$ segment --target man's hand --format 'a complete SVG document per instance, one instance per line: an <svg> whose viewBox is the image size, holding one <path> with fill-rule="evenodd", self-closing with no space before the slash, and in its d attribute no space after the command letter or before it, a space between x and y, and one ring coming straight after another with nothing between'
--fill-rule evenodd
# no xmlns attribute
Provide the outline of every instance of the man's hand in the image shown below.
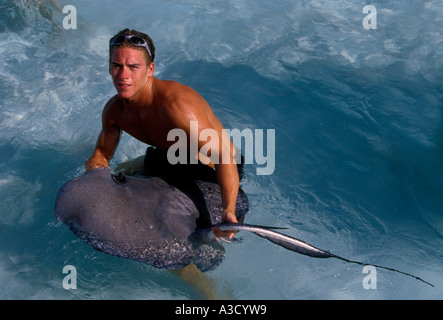
<svg viewBox="0 0 443 320"><path fill-rule="evenodd" d="M85 160L84 166L87 172L94 169L99 168L105 168L109 167L108 162L105 158L101 159L100 158L96 156L93 156L86 161Z"/></svg>
<svg viewBox="0 0 443 320"><path fill-rule="evenodd" d="M223 231L218 228L213 228L212 230L217 237L227 237L228 239L232 239L237 231ZM224 211L223 214L222 218L222 222L233 223L238 223L238 221L235 215L235 213L231 212Z"/></svg>

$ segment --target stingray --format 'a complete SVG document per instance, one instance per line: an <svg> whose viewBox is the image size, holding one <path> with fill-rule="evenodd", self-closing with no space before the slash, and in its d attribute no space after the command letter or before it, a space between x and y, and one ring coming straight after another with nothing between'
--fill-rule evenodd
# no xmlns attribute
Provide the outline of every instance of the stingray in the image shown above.
<svg viewBox="0 0 443 320"><path fill-rule="evenodd" d="M109 169L101 169L92 170L64 184L59 191L56 199L55 212L57 219L67 224L75 234L93 248L111 255L136 260L150 264L158 268L176 269L185 267L192 262L203 271L213 269L220 264L224 256L224 248L207 232L199 232L221 222L222 208L220 189L217 183L199 180L194 180L181 187L185 192L158 177L152 176L129 176L122 173L112 174ZM242 222L249 205L246 195L240 188L236 206L236 217Z"/></svg>
<svg viewBox="0 0 443 320"><path fill-rule="evenodd" d="M223 230L249 231L291 251L317 258L336 258L349 263L368 265L361 262L347 259L315 247L303 241L275 231L282 228L252 225L243 223L249 204L245 194L240 187L236 205L236 213L239 223L222 223L222 203L219 185L213 180L188 179L184 173L178 174L175 180L170 174L162 178L155 176L129 176L122 173L114 174L108 169L94 169L64 184L57 195L55 210L57 219L67 224L75 234L93 248L111 255L145 262L158 268L179 269L193 263L202 271L212 270L222 262L225 253L224 248L212 234L212 227L217 227ZM372 266L400 273L414 278L432 286L432 284L414 275L388 267L370 264Z"/></svg>

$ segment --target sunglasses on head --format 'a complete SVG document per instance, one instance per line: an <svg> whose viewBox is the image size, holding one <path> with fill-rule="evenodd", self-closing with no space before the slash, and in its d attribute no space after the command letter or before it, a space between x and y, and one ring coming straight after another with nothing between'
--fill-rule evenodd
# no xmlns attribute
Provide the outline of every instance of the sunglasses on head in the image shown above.
<svg viewBox="0 0 443 320"><path fill-rule="evenodd" d="M110 47L114 46L115 45L119 45L123 44L126 40L127 38L132 45L141 47L145 47L150 57L152 58L151 52L147 43L146 40L139 36L135 35L119 35L121 36L116 36L111 39Z"/></svg>

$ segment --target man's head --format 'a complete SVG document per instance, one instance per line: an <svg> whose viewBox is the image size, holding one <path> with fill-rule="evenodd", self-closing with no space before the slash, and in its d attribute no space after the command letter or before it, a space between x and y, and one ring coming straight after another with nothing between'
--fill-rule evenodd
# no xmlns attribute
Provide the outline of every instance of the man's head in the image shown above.
<svg viewBox="0 0 443 320"><path fill-rule="evenodd" d="M142 51L144 55L146 62L147 66L154 61L155 57L155 48L152 39L146 34L135 30L131 30L127 28L122 30L110 39L109 44L109 56L111 61L113 49L116 47L127 47L136 49Z"/></svg>
<svg viewBox="0 0 443 320"><path fill-rule="evenodd" d="M132 30L126 29L121 31L110 40L110 51L109 72L113 80L116 89L121 98L134 101L143 96L152 81L155 67L153 62L155 55L155 49L151 39L145 34Z"/></svg>

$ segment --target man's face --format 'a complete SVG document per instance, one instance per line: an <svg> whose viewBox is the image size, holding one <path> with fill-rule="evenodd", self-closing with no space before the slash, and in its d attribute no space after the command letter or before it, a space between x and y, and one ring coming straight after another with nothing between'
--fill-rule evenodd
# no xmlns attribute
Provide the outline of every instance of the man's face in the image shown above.
<svg viewBox="0 0 443 320"><path fill-rule="evenodd" d="M136 99L147 85L148 79L152 77L154 66L152 62L148 67L142 51L140 50L128 47L115 47L112 52L109 69L109 72L112 77L115 87L118 93L122 98L131 100Z"/></svg>

